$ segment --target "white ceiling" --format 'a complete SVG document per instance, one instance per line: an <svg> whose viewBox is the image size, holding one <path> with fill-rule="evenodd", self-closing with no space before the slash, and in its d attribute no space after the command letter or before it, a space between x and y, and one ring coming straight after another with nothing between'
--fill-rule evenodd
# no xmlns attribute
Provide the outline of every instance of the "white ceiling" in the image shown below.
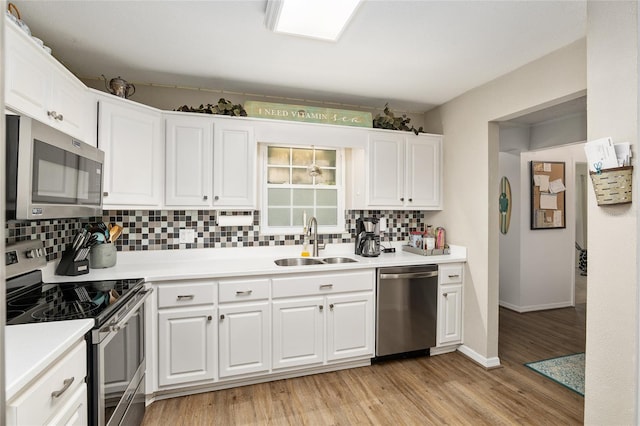
<svg viewBox="0 0 640 426"><path fill-rule="evenodd" d="M53 49L53 54L80 77L96 78L103 74L109 78L120 76L131 82L195 87L253 94L380 108L387 102L397 111L422 112L585 36L586 5L584 0L542 1L499 1L365 0L338 42L334 43L272 33L264 26L266 0L202 1L63 1L15 0L24 20L35 35Z"/></svg>

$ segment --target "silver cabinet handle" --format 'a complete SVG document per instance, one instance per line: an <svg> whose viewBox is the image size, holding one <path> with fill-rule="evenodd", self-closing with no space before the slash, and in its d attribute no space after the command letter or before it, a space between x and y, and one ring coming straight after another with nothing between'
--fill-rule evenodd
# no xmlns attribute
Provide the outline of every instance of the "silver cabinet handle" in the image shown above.
<svg viewBox="0 0 640 426"><path fill-rule="evenodd" d="M220 320L224 320L225 316L226 315L222 314L220 316Z"/></svg>
<svg viewBox="0 0 640 426"><path fill-rule="evenodd" d="M194 295L178 295L177 298L178 301L183 300L190 300L194 299Z"/></svg>
<svg viewBox="0 0 640 426"><path fill-rule="evenodd" d="M51 395L52 398L57 398L61 396L71 385L74 381L75 377L71 377L71 378L66 379L63 381L63 385L62 389L55 391L52 392Z"/></svg>
<svg viewBox="0 0 640 426"><path fill-rule="evenodd" d="M457 278L461 276L458 274L451 274L447 276L449 277L447 278Z"/></svg>
<svg viewBox="0 0 640 426"><path fill-rule="evenodd" d="M212 316L207 316L207 320L210 321L212 321Z"/></svg>
<svg viewBox="0 0 640 426"><path fill-rule="evenodd" d="M206 201L209 199L209 196L207 195L203 195L202 198L205 202Z"/></svg>
<svg viewBox="0 0 640 426"><path fill-rule="evenodd" d="M322 312L324 308L323 305L319 305L319 309L321 313Z"/></svg>
<svg viewBox="0 0 640 426"><path fill-rule="evenodd" d="M333 311L334 307L334 304L330 304L329 306L331 311Z"/></svg>
<svg viewBox="0 0 640 426"><path fill-rule="evenodd" d="M63 115L62 114L58 114L57 118L55 118L59 121L63 121L64 119Z"/></svg>
<svg viewBox="0 0 640 426"><path fill-rule="evenodd" d="M217 196L214 196L214 201L218 201L219 200L219 196L215 195Z"/></svg>
<svg viewBox="0 0 640 426"><path fill-rule="evenodd" d="M247 296L252 294L252 290L247 290L243 291L236 291L236 295L238 296L247 295Z"/></svg>
<svg viewBox="0 0 640 426"><path fill-rule="evenodd" d="M320 285L320 289L331 289L333 286L333 284L323 284L325 285Z"/></svg>
<svg viewBox="0 0 640 426"><path fill-rule="evenodd" d="M109 193L107 192L103 192L103 196L105 197L109 195Z"/></svg>
<svg viewBox="0 0 640 426"><path fill-rule="evenodd" d="M448 293L444 293L443 295L446 299L448 297Z"/></svg>

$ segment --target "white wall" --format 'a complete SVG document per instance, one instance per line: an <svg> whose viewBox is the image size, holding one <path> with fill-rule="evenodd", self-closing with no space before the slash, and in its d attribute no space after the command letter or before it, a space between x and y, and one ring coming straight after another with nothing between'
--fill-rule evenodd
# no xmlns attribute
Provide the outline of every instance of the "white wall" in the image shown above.
<svg viewBox="0 0 640 426"><path fill-rule="evenodd" d="M541 58L491 82L470 91L436 109L428 112L425 117L426 130L434 133L443 132L445 137L444 156L444 185L445 209L433 218L447 229L450 242L468 247L467 278L464 296L464 317L465 353L480 362L494 363L498 360L499 238L498 206L499 174L498 160L499 144L498 126L493 121L507 119L582 96L586 87L585 42L581 40Z"/></svg>
<svg viewBox="0 0 640 426"><path fill-rule="evenodd" d="M625 425L638 424L638 246L638 165L634 164L633 204L603 207L598 208L592 188L588 191L588 247L589 260L588 271L585 406L585 425ZM588 1L587 39L588 140L609 136L615 141L631 141L634 157L638 158L639 112L638 80L639 76L639 11L637 1L614 1L610 2Z"/></svg>
<svg viewBox="0 0 640 426"><path fill-rule="evenodd" d="M530 139L529 150L533 150L555 146L575 142L587 140L587 116L586 111L564 116L554 119L534 124L530 126Z"/></svg>
<svg viewBox="0 0 640 426"><path fill-rule="evenodd" d="M520 156L501 152L499 156L500 176L506 176L509 180L511 188L512 198L511 205L512 209L510 226L507 234L500 233L499 238L500 267L499 272L499 296L500 304L513 309L521 305L520 300L520 266L521 262L520 245L522 227L520 218L523 205L521 199ZM501 128L501 139L503 137Z"/></svg>
<svg viewBox="0 0 640 426"><path fill-rule="evenodd" d="M521 211L521 235L520 246L521 250L520 281L521 291L520 306L509 306L520 312L574 306L575 272L575 203L576 197L575 164L586 160L584 152L584 144L575 144L531 152L523 153L520 158L521 182L521 193L520 202L523 207ZM530 221L531 195L530 190L530 161L559 161L565 163L565 229L530 230Z"/></svg>

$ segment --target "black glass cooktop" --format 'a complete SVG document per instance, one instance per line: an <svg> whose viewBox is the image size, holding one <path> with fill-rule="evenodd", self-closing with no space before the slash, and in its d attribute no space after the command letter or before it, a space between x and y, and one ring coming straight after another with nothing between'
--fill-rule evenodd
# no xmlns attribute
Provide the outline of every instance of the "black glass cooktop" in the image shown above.
<svg viewBox="0 0 640 426"><path fill-rule="evenodd" d="M97 325L101 324L123 303L136 292L143 288L143 279L124 279L119 280L61 283L49 284L40 282L19 288L7 295L7 325L90 318L95 320Z"/></svg>

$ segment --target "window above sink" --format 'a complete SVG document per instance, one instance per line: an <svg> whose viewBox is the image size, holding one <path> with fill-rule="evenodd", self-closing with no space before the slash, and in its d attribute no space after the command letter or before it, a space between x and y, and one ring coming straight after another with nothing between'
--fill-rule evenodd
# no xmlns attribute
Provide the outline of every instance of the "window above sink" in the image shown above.
<svg viewBox="0 0 640 426"><path fill-rule="evenodd" d="M344 205L344 154L342 149L315 147L272 145L263 144L260 149L262 170L261 178L262 186L261 232L265 234L292 234L301 233L305 225L304 218L316 217L320 233L341 233L345 230Z"/></svg>

